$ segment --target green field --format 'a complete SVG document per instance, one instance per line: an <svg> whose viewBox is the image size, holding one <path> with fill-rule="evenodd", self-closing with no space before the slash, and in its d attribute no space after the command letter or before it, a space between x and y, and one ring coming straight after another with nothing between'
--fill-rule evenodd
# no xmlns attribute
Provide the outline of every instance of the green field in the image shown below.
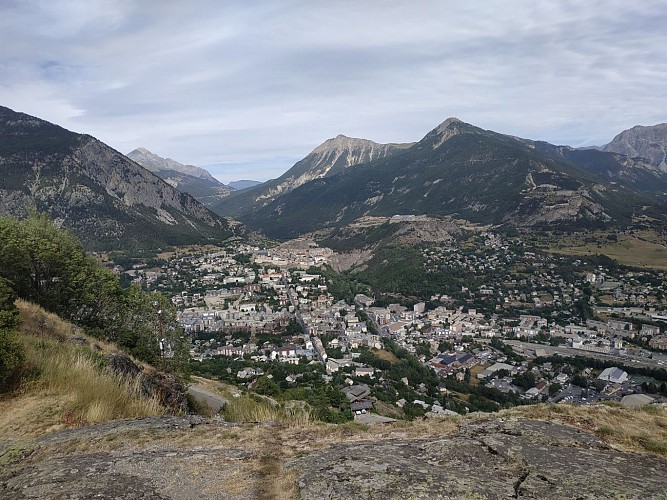
<svg viewBox="0 0 667 500"><path fill-rule="evenodd" d="M595 254L604 254L622 264L630 266L644 267L667 270L667 247L655 234L648 232L635 235L628 235L622 234L617 236L617 241L607 240L607 234L602 232L594 236L579 234L569 235L561 238L556 242L547 242L544 249L549 252L570 255L579 255L583 256ZM597 241L592 242L593 238Z"/></svg>

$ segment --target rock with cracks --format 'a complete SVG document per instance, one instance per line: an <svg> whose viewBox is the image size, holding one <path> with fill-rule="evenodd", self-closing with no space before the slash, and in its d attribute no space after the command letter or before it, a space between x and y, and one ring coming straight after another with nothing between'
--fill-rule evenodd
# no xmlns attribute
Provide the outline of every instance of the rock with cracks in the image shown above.
<svg viewBox="0 0 667 500"><path fill-rule="evenodd" d="M577 498L586 499L609 498L660 498L667 490L667 461L654 457L616 451L592 434L554 423L522 419L496 420L465 423L458 434L440 439L418 440L389 440L377 442L349 442L318 451L290 462L287 466L299 472L299 485L303 499L366 498L381 499L406 498Z"/></svg>

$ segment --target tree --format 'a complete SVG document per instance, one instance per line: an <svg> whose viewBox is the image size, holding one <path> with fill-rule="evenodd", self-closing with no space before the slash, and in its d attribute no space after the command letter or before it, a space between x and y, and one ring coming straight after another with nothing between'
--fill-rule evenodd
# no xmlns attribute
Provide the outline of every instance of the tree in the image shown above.
<svg viewBox="0 0 667 500"><path fill-rule="evenodd" d="M25 361L25 353L23 348L14 329L17 327L20 321L18 310L14 304L16 296L8 281L0 278L0 392L5 392L13 387L19 380Z"/></svg>
<svg viewBox="0 0 667 500"><path fill-rule="evenodd" d="M562 389L562 385L559 383L555 382L550 384L549 389L549 394L550 396L554 396L556 394Z"/></svg>
<svg viewBox="0 0 667 500"><path fill-rule="evenodd" d="M534 387L535 383L535 375L531 371L527 371L514 377L512 383L517 386L521 388L526 390Z"/></svg>
<svg viewBox="0 0 667 500"><path fill-rule="evenodd" d="M39 305L84 328L91 335L113 341L143 361L154 363L160 360L159 341L164 338L171 348L170 357L172 366L183 365L174 359L183 349L176 349L177 340L182 336L177 326L175 309L169 300L157 293L150 294L133 285L124 290L118 276L98 264L86 254L80 242L68 232L56 227L47 216L33 213L23 222L11 217L0 218L0 277L8 280L18 296Z"/></svg>
<svg viewBox="0 0 667 500"><path fill-rule="evenodd" d="M276 396L280 393L280 389L277 383L266 376L258 377L254 390L259 394L270 396Z"/></svg>

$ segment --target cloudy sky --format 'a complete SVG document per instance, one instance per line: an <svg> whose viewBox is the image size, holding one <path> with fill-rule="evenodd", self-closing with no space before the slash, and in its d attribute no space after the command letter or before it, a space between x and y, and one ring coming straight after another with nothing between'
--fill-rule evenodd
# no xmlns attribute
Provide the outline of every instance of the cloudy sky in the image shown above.
<svg viewBox="0 0 667 500"><path fill-rule="evenodd" d="M0 0L0 104L92 135L125 153L141 145L162 156L205 167L224 182L245 178L261 180L276 177L326 139L340 133L385 142L417 141L450 115L497 132L577 146L608 143L615 134L634 125L667 122L667 1L583 0L566 1L504 0L479 2L439 0L236 0L142 0Z"/></svg>

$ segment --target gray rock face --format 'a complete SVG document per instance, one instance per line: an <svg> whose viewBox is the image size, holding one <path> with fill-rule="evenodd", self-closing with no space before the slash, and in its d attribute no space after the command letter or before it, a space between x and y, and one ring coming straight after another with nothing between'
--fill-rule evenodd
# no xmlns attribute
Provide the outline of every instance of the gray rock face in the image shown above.
<svg viewBox="0 0 667 500"><path fill-rule="evenodd" d="M163 406L167 407L173 414L186 413L188 409L186 393L187 393L186 387L177 381L172 375L157 371L144 371L127 356L123 354L112 354L107 357L108 361L108 368L112 371L125 377L132 379L138 379L141 386L141 390L143 395L150 398L157 398Z"/></svg>
<svg viewBox="0 0 667 500"><path fill-rule="evenodd" d="M158 448L140 449L124 446L119 449L72 453L58 453L37 459L26 458L19 467L0 467L0 496L3 500L36 499L156 499L242 499L256 496L251 484L231 492L225 483L244 473L243 462L250 454L244 450L227 447L183 448L162 445ZM130 421L121 421L59 432L30 444L36 450L64 443L78 443L103 436L112 441L123 439L124 433L139 433L148 431L154 436L183 432L206 423L213 429L226 425L197 418L161 417ZM0 460L4 456L0 448Z"/></svg>
<svg viewBox="0 0 667 500"><path fill-rule="evenodd" d="M412 145L413 144L380 144L366 139L352 138L342 135L327 140L316 148L302 160L298 162L287 172L280 177L276 185L268 186L265 192L255 198L257 203L265 204L311 180L335 174L353 166L389 156Z"/></svg>
<svg viewBox="0 0 667 500"><path fill-rule="evenodd" d="M194 177L205 179L216 184L221 184L205 169L192 165L184 165L170 158L163 158L144 148L138 148L125 155L129 158L153 172L158 172L164 170L171 170L185 174Z"/></svg>
<svg viewBox="0 0 667 500"><path fill-rule="evenodd" d="M439 438L363 440L363 435L286 461L280 446L293 449L291 442L280 441L280 426L266 425L264 429L191 416L187 417L158 417L120 421L60 431L28 441L0 443L0 499L54 498L197 499L205 498L236 499L275 498L278 492L262 488L268 483L276 484L277 474L289 478L280 484L284 490L298 483L302 499L380 499L509 498L588 499L611 498L638 499L664 498L667 487L667 459L616 451L590 433L548 422L523 419L474 420L463 423L458 433ZM307 444L309 429L303 429L303 442Z"/></svg>
<svg viewBox="0 0 667 500"><path fill-rule="evenodd" d="M667 491L667 460L615 451L593 435L560 425L541 421L499 420L465 424L458 435L436 440L389 440L376 443L366 442L344 443L289 462L287 466L299 471L299 485L303 499L364 498L586 498L658 498Z"/></svg>
<svg viewBox="0 0 667 500"><path fill-rule="evenodd" d="M667 172L667 123L650 126L636 126L619 134L608 144L602 147L603 151L616 153L631 157L640 157L649 160L653 166L664 172Z"/></svg>

